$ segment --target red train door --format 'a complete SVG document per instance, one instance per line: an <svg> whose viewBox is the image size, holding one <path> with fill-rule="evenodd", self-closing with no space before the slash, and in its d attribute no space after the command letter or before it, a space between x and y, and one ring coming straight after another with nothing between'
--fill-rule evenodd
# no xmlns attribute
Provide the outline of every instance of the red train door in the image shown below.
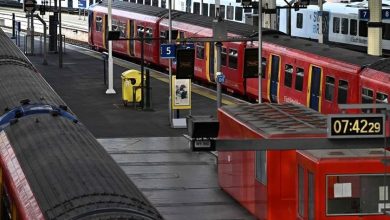
<svg viewBox="0 0 390 220"><path fill-rule="evenodd" d="M88 32L89 40L89 44L91 45L95 45L93 39L93 30L94 18L94 14L92 10L89 10L88 13L88 24L89 34Z"/></svg>
<svg viewBox="0 0 390 220"><path fill-rule="evenodd" d="M271 68L270 87L270 98L271 102L277 102L278 100L278 93L279 79L279 75L280 67L279 69L280 63L280 57L276 55L272 55L271 64Z"/></svg>
<svg viewBox="0 0 390 220"><path fill-rule="evenodd" d="M310 80L310 86L309 91L310 95L309 100L309 107L313 109L314 110L319 111L320 109L320 104L321 84L321 78L322 72L321 68L315 66L311 66L311 68L310 75L311 73Z"/></svg>

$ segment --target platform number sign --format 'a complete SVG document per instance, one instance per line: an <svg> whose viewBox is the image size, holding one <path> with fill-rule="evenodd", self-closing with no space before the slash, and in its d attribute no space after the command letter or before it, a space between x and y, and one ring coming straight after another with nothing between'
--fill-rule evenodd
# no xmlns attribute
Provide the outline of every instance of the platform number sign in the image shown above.
<svg viewBox="0 0 390 220"><path fill-rule="evenodd" d="M338 114L334 115L328 115L328 138L376 138L385 136L385 119L384 115L380 114Z"/></svg>
<svg viewBox="0 0 390 220"><path fill-rule="evenodd" d="M79 8L81 9L85 9L86 7L86 0L79 0L78 3Z"/></svg>
<svg viewBox="0 0 390 220"><path fill-rule="evenodd" d="M370 11L367 9L360 9L359 12L359 19L364 20L369 20L370 18ZM382 19L390 19L390 9L382 9Z"/></svg>
<svg viewBox="0 0 390 220"><path fill-rule="evenodd" d="M172 44L161 44L160 49L160 57L163 58L175 58L176 56L176 45Z"/></svg>

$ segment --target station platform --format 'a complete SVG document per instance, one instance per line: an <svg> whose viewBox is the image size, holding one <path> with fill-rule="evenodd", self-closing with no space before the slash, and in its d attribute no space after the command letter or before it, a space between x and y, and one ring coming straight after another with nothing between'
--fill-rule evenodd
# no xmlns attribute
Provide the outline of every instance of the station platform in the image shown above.
<svg viewBox="0 0 390 220"><path fill-rule="evenodd" d="M152 111L145 111L137 109L132 106L124 107L121 98L121 73L129 69L139 69L139 66L119 59L114 59L114 88L117 93L113 95L105 95L106 88L103 81L103 64L100 53L83 48L67 45L66 52L63 57L63 69L58 68L58 54L48 54L48 65L42 65L43 56L39 55L27 56L54 90L60 95L70 108L89 129L126 173L161 213L165 219L179 220L220 219L230 220L247 219L256 219L218 186L216 158L212 153L195 153L190 151L188 141L182 136L188 131L184 129L175 129L170 127L169 119L168 100L169 93L167 76L162 74L151 71L152 103ZM215 97L215 92L193 85L192 96L192 112L184 112L180 115L185 118L185 114L198 115L211 115L216 116L217 112ZM222 103L233 104L241 101L225 97Z"/></svg>

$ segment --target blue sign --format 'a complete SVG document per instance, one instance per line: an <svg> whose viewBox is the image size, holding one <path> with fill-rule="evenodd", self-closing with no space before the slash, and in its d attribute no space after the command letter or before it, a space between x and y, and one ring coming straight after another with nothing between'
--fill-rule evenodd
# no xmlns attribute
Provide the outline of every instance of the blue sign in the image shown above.
<svg viewBox="0 0 390 220"><path fill-rule="evenodd" d="M172 44L161 44L160 49L160 57L163 58L175 58L176 56L176 45Z"/></svg>
<svg viewBox="0 0 390 220"><path fill-rule="evenodd" d="M194 43L187 43L185 44L181 44L180 47L184 49L195 49L195 47Z"/></svg>
<svg viewBox="0 0 390 220"><path fill-rule="evenodd" d="M222 84L223 83L225 82L225 75L223 74L219 74L221 75L217 75L217 82Z"/></svg>
<svg viewBox="0 0 390 220"><path fill-rule="evenodd" d="M78 3L78 7L81 9L85 9L86 7L86 0L79 0Z"/></svg>
<svg viewBox="0 0 390 220"><path fill-rule="evenodd" d="M359 19L364 20L369 20L370 16L370 13L368 9L360 9L359 12ZM390 9L382 9L382 19L390 19Z"/></svg>

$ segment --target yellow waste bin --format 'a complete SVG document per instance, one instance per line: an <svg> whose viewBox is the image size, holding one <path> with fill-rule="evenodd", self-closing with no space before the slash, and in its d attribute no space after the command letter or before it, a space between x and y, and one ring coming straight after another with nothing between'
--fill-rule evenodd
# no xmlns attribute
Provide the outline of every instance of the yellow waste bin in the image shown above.
<svg viewBox="0 0 390 220"><path fill-rule="evenodd" d="M133 70L128 70L124 72L121 74L122 82L122 99L125 106L130 102L140 102L142 98L141 95L141 87L140 89L141 81L141 72L137 70L131 69Z"/></svg>

